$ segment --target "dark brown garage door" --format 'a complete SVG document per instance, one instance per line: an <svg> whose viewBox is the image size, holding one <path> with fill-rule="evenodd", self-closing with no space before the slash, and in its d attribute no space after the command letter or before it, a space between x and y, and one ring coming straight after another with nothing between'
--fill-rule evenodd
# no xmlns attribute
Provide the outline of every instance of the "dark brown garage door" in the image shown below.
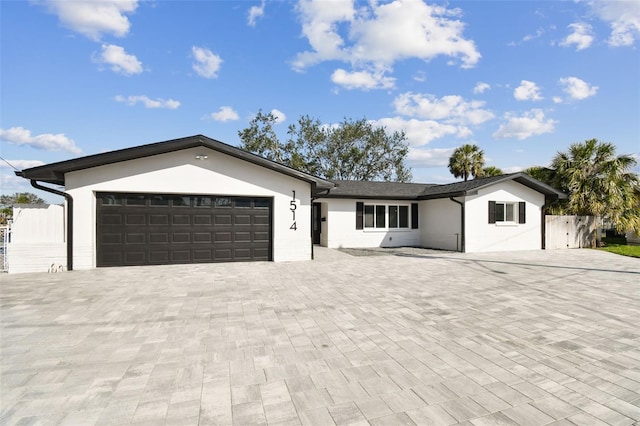
<svg viewBox="0 0 640 426"><path fill-rule="evenodd" d="M272 199L222 196L97 193L97 266L118 266L249 261L272 260L272 235L271 231Z"/></svg>

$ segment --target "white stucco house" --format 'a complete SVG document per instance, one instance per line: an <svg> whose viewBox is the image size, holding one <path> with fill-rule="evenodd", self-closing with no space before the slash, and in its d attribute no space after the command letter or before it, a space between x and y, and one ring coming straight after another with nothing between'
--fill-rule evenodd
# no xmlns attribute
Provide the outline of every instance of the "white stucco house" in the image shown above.
<svg viewBox="0 0 640 426"><path fill-rule="evenodd" d="M331 181L307 174L201 135L189 137L98 154L22 170L17 175L30 180L34 187L64 196L66 200L66 233L67 269L86 269L107 266L244 261L292 261L313 259L313 244L331 247L419 246L467 252L544 249L543 208L546 202L564 197L562 193L522 173L518 173L444 185L408 183ZM50 185L60 185L65 191L53 190Z"/></svg>

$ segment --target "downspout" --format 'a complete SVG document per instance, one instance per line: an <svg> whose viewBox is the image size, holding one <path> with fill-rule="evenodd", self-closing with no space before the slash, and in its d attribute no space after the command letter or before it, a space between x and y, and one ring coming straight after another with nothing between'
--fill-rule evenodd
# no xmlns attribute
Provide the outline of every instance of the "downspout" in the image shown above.
<svg viewBox="0 0 640 426"><path fill-rule="evenodd" d="M40 190L64 197L67 202L67 233L66 237L67 241L66 243L67 249L67 271L73 271L73 199L71 195L67 193L43 186L37 183L36 179L31 179L30 182L33 187Z"/></svg>
<svg viewBox="0 0 640 426"><path fill-rule="evenodd" d="M461 207L461 248L460 252L464 253L465 251L465 206L464 202L459 201L453 198L454 197L449 197L450 200L460 205Z"/></svg>

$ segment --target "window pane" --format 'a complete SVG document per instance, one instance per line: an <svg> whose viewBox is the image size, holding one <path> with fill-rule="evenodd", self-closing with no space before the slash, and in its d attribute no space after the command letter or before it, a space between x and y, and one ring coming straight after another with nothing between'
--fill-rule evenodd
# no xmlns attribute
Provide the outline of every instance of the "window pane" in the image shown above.
<svg viewBox="0 0 640 426"><path fill-rule="evenodd" d="M382 205L378 205L377 207L376 205L376 228L385 228L386 222L385 211L386 213L386 206Z"/></svg>
<svg viewBox="0 0 640 426"><path fill-rule="evenodd" d="M157 195L154 195L150 197L150 205L153 206L168 206L169 204L169 197Z"/></svg>
<svg viewBox="0 0 640 426"><path fill-rule="evenodd" d="M254 203L255 203L255 208L268 208L270 204L269 203L270 200L268 199L256 199Z"/></svg>
<svg viewBox="0 0 640 426"><path fill-rule="evenodd" d="M102 205L106 206L117 205L121 205L122 201L121 196L114 194L103 194L101 197L101 201Z"/></svg>
<svg viewBox="0 0 640 426"><path fill-rule="evenodd" d="M399 224L400 228L408 228L409 226L409 207L407 206L400 206L399 209Z"/></svg>
<svg viewBox="0 0 640 426"><path fill-rule="evenodd" d="M174 197L173 198L173 207L190 207L191 203L191 197L187 196L176 196Z"/></svg>
<svg viewBox="0 0 640 426"><path fill-rule="evenodd" d="M193 206L196 207L210 207L212 206L212 202L211 197L197 196L196 197L192 197L193 199Z"/></svg>
<svg viewBox="0 0 640 426"><path fill-rule="evenodd" d="M515 221L514 218L514 204L505 204L506 212L506 221L510 221L511 222Z"/></svg>
<svg viewBox="0 0 640 426"><path fill-rule="evenodd" d="M238 208L250 208L251 206L251 201L250 199L242 198L237 198L235 201L235 207Z"/></svg>
<svg viewBox="0 0 640 426"><path fill-rule="evenodd" d="M128 195L126 199L126 204L129 206L142 206L146 205L146 200L144 195Z"/></svg>
<svg viewBox="0 0 640 426"><path fill-rule="evenodd" d="M398 206L389 206L389 228L397 228L398 226Z"/></svg>
<svg viewBox="0 0 640 426"><path fill-rule="evenodd" d="M504 219L505 215L505 207L504 203L496 203L495 208L495 216L496 222L502 222L506 219Z"/></svg>
<svg viewBox="0 0 640 426"><path fill-rule="evenodd" d="M225 207L231 207L232 202L230 198L226 197L216 197L214 200L214 205L216 208Z"/></svg>
<svg viewBox="0 0 640 426"><path fill-rule="evenodd" d="M365 205L364 207L365 227L369 228L373 228L374 226L374 206L372 205Z"/></svg>

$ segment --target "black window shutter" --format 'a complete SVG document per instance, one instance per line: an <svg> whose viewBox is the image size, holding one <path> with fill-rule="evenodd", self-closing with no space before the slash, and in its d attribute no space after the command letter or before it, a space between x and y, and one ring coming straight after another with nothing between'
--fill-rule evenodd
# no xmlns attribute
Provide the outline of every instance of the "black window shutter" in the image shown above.
<svg viewBox="0 0 640 426"><path fill-rule="evenodd" d="M489 201L488 206L488 220L489 224L493 224L496 223L496 219L495 212L496 202L494 201Z"/></svg>
<svg viewBox="0 0 640 426"><path fill-rule="evenodd" d="M363 229L363 217L364 203L362 202L356 202L356 229Z"/></svg>
<svg viewBox="0 0 640 426"><path fill-rule="evenodd" d="M524 202L519 202L519 210L518 223L524 224L525 222L526 224L526 203Z"/></svg>
<svg viewBox="0 0 640 426"><path fill-rule="evenodd" d="M414 229L418 229L418 223L419 225L418 218L418 203L412 203L411 206L411 228Z"/></svg>

